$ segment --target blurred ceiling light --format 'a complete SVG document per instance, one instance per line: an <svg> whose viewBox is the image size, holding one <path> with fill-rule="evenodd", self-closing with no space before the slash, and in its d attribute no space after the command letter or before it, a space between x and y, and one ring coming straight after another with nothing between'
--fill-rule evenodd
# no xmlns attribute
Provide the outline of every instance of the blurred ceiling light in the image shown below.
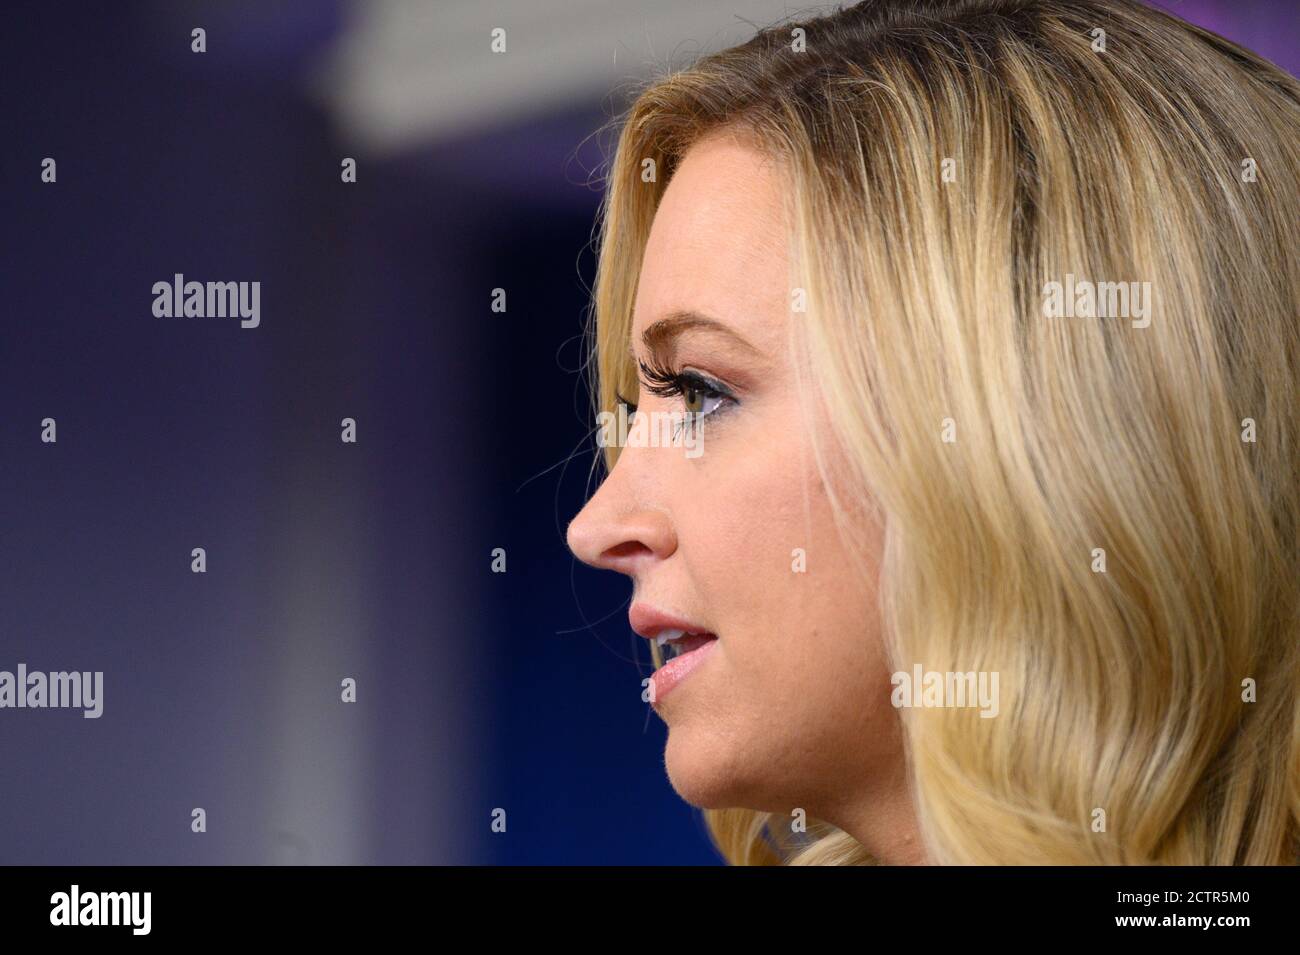
<svg viewBox="0 0 1300 955"><path fill-rule="evenodd" d="M783 0L732 0L715 4L692 0L360 0L350 12L348 29L310 84L329 106L345 135L372 154L387 154L458 136L490 130L587 103L597 103L666 67L680 67L698 54L743 42L758 28L817 7L792 7ZM505 29L506 53L491 52L492 30Z"/></svg>

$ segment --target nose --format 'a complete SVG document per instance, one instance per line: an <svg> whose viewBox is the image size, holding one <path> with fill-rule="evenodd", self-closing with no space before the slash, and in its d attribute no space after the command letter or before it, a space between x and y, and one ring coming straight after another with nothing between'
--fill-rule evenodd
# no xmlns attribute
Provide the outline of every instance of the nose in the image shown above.
<svg viewBox="0 0 1300 955"><path fill-rule="evenodd" d="M634 495L616 466L594 495L571 522L567 531L567 545L579 559L592 566L634 576L649 564L667 558L675 551L677 543L671 520L664 510Z"/></svg>

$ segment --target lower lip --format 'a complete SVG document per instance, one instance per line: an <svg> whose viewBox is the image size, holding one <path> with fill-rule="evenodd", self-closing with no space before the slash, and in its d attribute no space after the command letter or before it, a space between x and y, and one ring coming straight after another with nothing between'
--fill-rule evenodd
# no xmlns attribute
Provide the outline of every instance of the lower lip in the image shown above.
<svg viewBox="0 0 1300 955"><path fill-rule="evenodd" d="M719 641L715 637L695 649L669 660L652 674L652 681L655 703L661 702L669 692L685 679L713 650Z"/></svg>

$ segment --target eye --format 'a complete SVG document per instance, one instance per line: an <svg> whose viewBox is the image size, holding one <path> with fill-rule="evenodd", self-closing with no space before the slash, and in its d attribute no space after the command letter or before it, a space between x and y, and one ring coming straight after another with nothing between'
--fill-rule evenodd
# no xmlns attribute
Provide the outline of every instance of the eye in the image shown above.
<svg viewBox="0 0 1300 955"><path fill-rule="evenodd" d="M682 397L685 411L690 414L692 421L699 421L736 402L735 398L727 387L692 369L677 370L644 361L638 361L646 389L652 394L663 397Z"/></svg>
<svg viewBox="0 0 1300 955"><path fill-rule="evenodd" d="M714 390L698 379L693 379L688 375L684 375L682 383L682 394L687 412L703 417L713 413L721 406L726 396Z"/></svg>

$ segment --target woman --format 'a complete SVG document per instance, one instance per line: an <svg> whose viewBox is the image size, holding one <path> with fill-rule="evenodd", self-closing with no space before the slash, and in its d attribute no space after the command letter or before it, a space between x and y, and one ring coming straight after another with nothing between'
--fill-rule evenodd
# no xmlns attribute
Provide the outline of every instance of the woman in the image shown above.
<svg viewBox="0 0 1300 955"><path fill-rule="evenodd" d="M867 2L819 19L770 28L644 90L625 119L609 174L595 300L596 410L634 401L638 420L671 417L698 437L698 455L656 441L607 448L608 477L569 528L569 545L581 560L632 578L631 624L662 664L646 691L668 728L665 763L673 788L705 814L721 852L733 863L1046 864L1295 864L1300 853L1300 625L1297 621L1298 456L1300 83L1256 55L1169 15L1125 0Z"/></svg>

